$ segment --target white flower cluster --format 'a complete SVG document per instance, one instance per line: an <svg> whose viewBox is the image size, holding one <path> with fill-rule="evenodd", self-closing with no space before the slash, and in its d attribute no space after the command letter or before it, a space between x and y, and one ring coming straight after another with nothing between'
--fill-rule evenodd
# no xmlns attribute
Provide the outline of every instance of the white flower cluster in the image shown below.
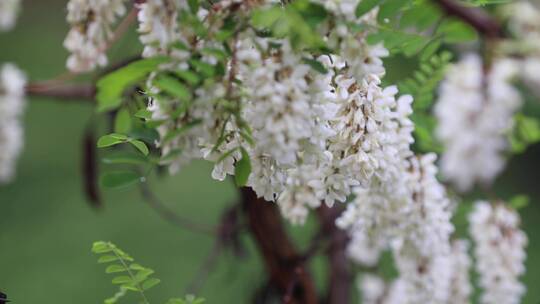
<svg viewBox="0 0 540 304"><path fill-rule="evenodd" d="M452 274L450 278L450 299L449 304L466 304L470 303L470 297L473 291L470 279L471 258L468 253L470 246L468 240L453 240L450 254L451 260L451 264Z"/></svg>
<svg viewBox="0 0 540 304"><path fill-rule="evenodd" d="M367 183L375 175L392 175L391 171L381 169L392 166L402 152L410 153L408 147L412 140L412 123L407 117L411 112L411 97L396 99L397 89L393 87L382 90L379 77L385 73L380 57L388 54L381 46L369 46L360 34L343 32L345 25L332 44L349 50L349 59L333 55L322 56L316 59L330 71L325 74L316 73L305 61L307 55L296 52L287 40L278 40L258 37L250 31L241 34L236 51L236 79L242 80L242 85L234 83L229 85L228 74L233 70L230 66L222 83L205 85L197 91L187 113L172 122L169 118L172 109L163 106L177 103L161 102L155 97L149 108L153 113L152 118L170 121L158 127L161 139L159 144L166 155L173 150L182 150L181 154L170 162L172 170L200 156L216 162L212 177L222 180L228 174L234 174L234 165L241 157L240 146L248 152L253 168L247 184L260 196L268 200L277 200L285 217L296 223L303 223L310 208L316 208L323 200L330 206L336 201L344 202L354 186ZM176 22L169 22L174 14L158 1L151 1L141 6L140 18L146 56L170 52L166 47L178 41L189 46L192 51L199 51L206 47L221 47L204 41L188 44L193 38L193 33L180 28ZM233 88L241 108L241 118L251 128L252 146L239 131L237 117L223 117L220 100L224 99L229 86ZM195 120L200 123L177 137L166 136ZM181 69L188 68L186 52L179 56L173 55ZM211 65L216 64L217 59L204 53L202 61ZM221 160L220 156L231 150L236 150ZM169 2L185 9L185 3ZM336 11L337 15L350 14L350 11ZM219 147L213 146L220 137ZM372 13L368 19L376 17Z"/></svg>
<svg viewBox="0 0 540 304"><path fill-rule="evenodd" d="M105 66L107 63L107 57L105 53L109 39L111 39L113 34L112 27L119 17L124 15L126 11L125 4L126 0L69 0L67 7L68 11L67 20L71 27L64 41L64 46L71 54L67 61L67 68L72 71L77 72L87 72L92 70L99 66Z"/></svg>
<svg viewBox="0 0 540 304"><path fill-rule="evenodd" d="M524 262L526 258L525 246L527 245L527 238L525 234L519 227L520 220L518 214L501 203L491 204L482 200L475 204L473 212L469 215L470 233L475 243L475 249L476 269L480 275L480 286L483 290L480 303L489 304L519 304L526 290L525 286L519 281L519 277L525 272Z"/></svg>
<svg viewBox="0 0 540 304"><path fill-rule="evenodd" d="M21 125L20 118L25 106L24 91L25 93L26 78L22 71L12 64L4 64L0 69L0 184L8 182L12 180L14 173L17 159L23 147L23 129Z"/></svg>
<svg viewBox="0 0 540 304"><path fill-rule="evenodd" d="M522 104L521 96L511 82L517 74L519 65L511 59L497 59L486 73L483 68L482 60L478 55L469 54L458 63L450 68L445 79L441 85L439 99L435 107L435 114L438 120L437 136L446 147L441 160L441 170L445 178L453 182L460 191L470 190L477 183L483 185L489 185L502 170L506 162L504 153L508 145L505 134L512 128L513 116Z"/></svg>
<svg viewBox="0 0 540 304"><path fill-rule="evenodd" d="M157 144L161 149L164 159L161 164L168 165L171 173L177 172L185 165L196 159L202 158L216 162L212 175L215 179L224 180L227 174L234 174L234 162L242 157L240 151L231 152L229 157L217 162L221 155L240 146L235 132L237 128L234 119L227 120L219 103L224 100L226 92L226 82L208 82L197 88L189 100L163 95L154 82L159 73L153 73L147 81L147 85L152 96L148 108L152 115L152 120L164 122L157 127L160 138ZM150 0L140 5L139 18L139 31L141 35L140 39L145 45L143 56L148 57L160 55L168 55L174 58L173 62L162 65L160 71L178 70L186 72L189 67L187 61L192 53L211 46L203 40L192 45L188 42L196 40L196 34L189 28L180 28L178 23L179 11L188 9L187 2L178 0ZM213 65L218 61L215 55L205 54L201 59L205 64ZM207 13L206 9L200 8L197 16L202 19ZM216 144L221 134L222 130L224 137L223 143L216 148ZM222 46L212 45L216 49L222 49ZM177 43L183 44L183 47L176 47Z"/></svg>
<svg viewBox="0 0 540 304"><path fill-rule="evenodd" d="M175 49L170 46L180 41L187 43L179 33L178 17L179 9L187 7L186 1L178 0L147 0L139 5L139 10L138 15L140 40L145 46L143 53L143 57L149 57L157 54L164 55L172 55L171 52Z"/></svg>
<svg viewBox="0 0 540 304"><path fill-rule="evenodd" d="M452 292L454 278L464 276L456 265L461 262L452 252L450 237L454 229L451 223L452 205L446 194L445 189L436 179L435 154L422 155L405 158L399 174L388 180L373 182L367 187L357 187L355 199L337 222L338 226L349 230L351 237L348 253L352 260L363 265L373 266L378 263L380 254L385 250L391 250L400 275L389 290L384 293L384 302L381 298L381 303L451 303L455 296Z"/></svg>
<svg viewBox="0 0 540 304"><path fill-rule="evenodd" d="M15 25L18 13L20 8L20 4L21 0L2 0L0 3L0 31L8 31L12 29Z"/></svg>
<svg viewBox="0 0 540 304"><path fill-rule="evenodd" d="M471 261L467 253L468 247L467 241L457 240L452 243L451 251L446 255L441 256L432 261L425 260L406 264L408 269L401 268L402 274L391 282L386 282L378 276L368 273L362 275L359 287L363 304L414 304L418 303L449 304L469 304L472 291L469 275Z"/></svg>
<svg viewBox="0 0 540 304"><path fill-rule="evenodd" d="M520 76L530 88L540 96L540 73L537 72L540 70L540 6L530 1L520 0L522 1L516 1L503 7L503 13L508 19L509 28L517 39L512 42L513 46L508 50L511 52L517 52L522 57L521 64L521 71Z"/></svg>

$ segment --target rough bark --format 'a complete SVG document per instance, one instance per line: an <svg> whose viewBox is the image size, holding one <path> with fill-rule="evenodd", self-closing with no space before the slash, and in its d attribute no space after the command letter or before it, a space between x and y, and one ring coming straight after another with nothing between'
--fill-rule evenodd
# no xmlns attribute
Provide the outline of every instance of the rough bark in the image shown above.
<svg viewBox="0 0 540 304"><path fill-rule="evenodd" d="M263 199L257 198L256 194L249 188L242 188L241 191L243 209L247 218L250 231L258 247L270 276L270 281L283 296L283 303L298 304L311 304L318 303L317 295L315 286L305 264L305 261L292 244L282 224L281 216L275 204L267 202Z"/></svg>
<svg viewBox="0 0 540 304"><path fill-rule="evenodd" d="M325 253L327 257L329 267L328 271L329 275L329 279L325 303L332 304L338 304L351 303L351 292L353 279L350 266L346 254L346 247L349 241L349 237L345 231L340 229L335 225L335 221L343 211L343 206L336 206L330 208L323 204L317 211L320 220L322 233L329 241L329 245Z"/></svg>

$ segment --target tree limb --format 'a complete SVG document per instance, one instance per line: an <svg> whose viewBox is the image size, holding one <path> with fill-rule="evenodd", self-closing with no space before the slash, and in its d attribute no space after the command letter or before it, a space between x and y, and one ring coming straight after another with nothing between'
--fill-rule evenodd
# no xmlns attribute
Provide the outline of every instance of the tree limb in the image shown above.
<svg viewBox="0 0 540 304"><path fill-rule="evenodd" d="M329 278L327 294L325 303L334 304L351 303L351 287L353 280L350 266L346 254L346 247L349 241L349 238L346 232L335 225L335 221L345 208L341 205L330 208L324 204L316 210L321 223L321 232L329 241L329 245L326 251L329 267Z"/></svg>
<svg viewBox="0 0 540 304"><path fill-rule="evenodd" d="M50 85L44 86L37 84L29 84L26 88L27 95L32 96L36 96L49 97L61 99L76 99L88 102L93 103L96 91L95 86L86 84L76 85Z"/></svg>
<svg viewBox="0 0 540 304"><path fill-rule="evenodd" d="M434 0L444 11L448 15L454 16L469 24L481 34L489 38L502 38L504 35L500 24L485 11L479 8L467 7L454 0Z"/></svg>
<svg viewBox="0 0 540 304"><path fill-rule="evenodd" d="M281 217L275 205L257 197L252 189L244 187L240 190L242 197L242 205L247 218L250 230L263 257L266 267L270 274L270 281L283 296L283 302L293 304L311 304L318 303L316 289L313 281L308 271L303 258L296 250L287 235L282 224Z"/></svg>

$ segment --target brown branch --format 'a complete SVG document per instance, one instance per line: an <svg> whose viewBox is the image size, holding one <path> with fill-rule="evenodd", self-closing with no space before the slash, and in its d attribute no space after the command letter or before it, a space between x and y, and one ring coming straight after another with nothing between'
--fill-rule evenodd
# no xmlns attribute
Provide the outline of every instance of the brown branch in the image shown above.
<svg viewBox="0 0 540 304"><path fill-rule="evenodd" d="M467 7L454 0L434 0L444 11L447 15L454 16L471 25L478 32L488 38L502 38L504 34L500 25L496 20L485 11L479 8Z"/></svg>
<svg viewBox="0 0 540 304"><path fill-rule="evenodd" d="M345 231L340 229L335 225L335 221L345 208L341 205L330 208L324 204L316 210L321 223L321 228L322 234L328 239L330 243L326 253L329 265L329 283L325 303L334 304L351 303L351 294L353 278L346 254L346 247L349 241L349 237Z"/></svg>
<svg viewBox="0 0 540 304"><path fill-rule="evenodd" d="M45 86L37 84L29 84L26 88L27 95L32 96L36 96L49 97L61 99L77 99L82 101L93 102L95 95L96 91L95 86L86 84L76 85L47 85Z"/></svg>
<svg viewBox="0 0 540 304"><path fill-rule="evenodd" d="M103 206L100 190L98 183L98 161L95 131L95 126L93 122L90 122L84 132L82 147L82 161L81 168L83 184L83 189L87 199L91 206L95 208L98 208Z"/></svg>
<svg viewBox="0 0 540 304"><path fill-rule="evenodd" d="M253 236L264 260L267 269L270 274L270 281L283 296L284 303L299 304L307 304L318 303L316 289L312 279L306 267L305 262L301 255L298 253L289 239L281 221L281 216L275 205L257 197L255 193L249 188L242 188L241 191L243 209L246 215L250 232Z"/></svg>

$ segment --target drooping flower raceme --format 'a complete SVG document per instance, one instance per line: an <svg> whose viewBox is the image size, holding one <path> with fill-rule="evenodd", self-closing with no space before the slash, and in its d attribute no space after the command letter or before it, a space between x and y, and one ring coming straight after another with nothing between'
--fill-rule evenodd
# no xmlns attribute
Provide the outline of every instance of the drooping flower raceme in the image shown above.
<svg viewBox="0 0 540 304"><path fill-rule="evenodd" d="M309 209L317 207L323 200L330 206L336 201L345 201L353 186L368 182L378 168L392 162L402 143L397 138L398 126L403 123L408 125L402 127L412 131L411 121L401 120L400 115L409 115L401 112L411 100L405 98L398 103L395 99L397 91L394 87L382 90L379 77L385 73L379 57L387 52L368 52L370 48L362 35L353 32L356 50L371 58L348 62L338 56L326 55L316 58L293 49L288 40L258 37L252 30L240 34L235 51L235 68L228 67L219 83L205 84L195 91L190 109L172 123L168 121L157 128L161 138L158 144L166 155L173 150L182 150L180 156L168 160L173 169L195 158L203 158L216 162L212 176L221 180L234 172L234 165L241 157L240 148L246 151L251 160L252 168L247 184L259 195L268 200L276 200L285 216L296 223L302 223ZM219 65L219 59L211 56L206 50L222 49L221 45L194 38L195 34L173 23L167 23L167 6L155 6L157 2L151 1L142 6L139 18L141 22L140 28L147 55L170 54L175 63L165 66L164 70L189 69L192 62L186 62L190 54L200 53L200 59L206 67ZM161 102L155 87L149 109L153 114L152 118L167 121L177 102ZM329 70L326 74L317 73L305 62L305 58L318 61ZM189 122L197 121L197 125L190 125L189 131L173 136L175 130L181 129ZM223 107L238 107L239 114L228 115ZM182 54L176 55L175 41L184 45ZM404 133L407 148L412 140L411 136ZM249 125L249 130L238 131L240 124ZM231 72L242 84L229 80ZM185 3L173 2L183 7ZM179 23L185 22L181 16ZM202 13L196 16L208 16Z"/></svg>
<svg viewBox="0 0 540 304"><path fill-rule="evenodd" d="M165 55L169 55L174 48L171 46L183 38L179 31L178 18L179 9L187 5L183 0L149 0L140 4L138 13L140 40L145 46L143 53L144 58L158 54ZM181 42L187 43L185 40Z"/></svg>
<svg viewBox="0 0 540 304"><path fill-rule="evenodd" d="M127 0L69 0L67 7L68 11L67 20L71 27L64 41L64 46L71 54L67 61L67 68L75 72L87 72L92 70L99 66L105 66L107 63L107 57L105 53L107 45L113 34L112 27L119 17L125 14L126 9L124 4Z"/></svg>
<svg viewBox="0 0 540 304"><path fill-rule="evenodd" d="M530 89L540 96L540 73L537 72L540 70L540 7L531 1L522 0L511 3L502 7L502 14L507 19L509 29L516 39L504 42L510 46L508 51L521 58L520 63L522 68L519 76L523 79Z"/></svg>
<svg viewBox="0 0 540 304"><path fill-rule="evenodd" d="M20 8L20 4L21 0L2 0L0 3L0 31L7 31L12 29L15 25L18 13Z"/></svg>
<svg viewBox="0 0 540 304"><path fill-rule="evenodd" d="M442 174L456 185L459 190L464 191L470 190L476 184L489 185L505 166L505 158L503 154L508 146L506 138L506 134L512 126L512 117L519 108L522 102L519 92L512 86L511 81L517 74L518 65L511 59L497 59L485 74L480 56L470 54L465 57L448 71L447 76L440 87L440 96L435 108L435 114L438 120L437 136L446 147L441 160L441 168Z"/></svg>
<svg viewBox="0 0 540 304"><path fill-rule="evenodd" d="M481 303L488 304L519 304L526 290L524 285L519 281L519 277L525 272L524 262L526 257L525 247L527 243L527 238L524 232L519 229L520 220L518 214L500 202L492 204L485 201L478 201L469 217L470 227L470 233L475 244L474 253L476 261L476 269L480 276L479 284L483 291L481 298Z"/></svg>
<svg viewBox="0 0 540 304"><path fill-rule="evenodd" d="M470 279L471 264L472 264L468 251L470 246L467 240L460 239L452 241L450 256L451 269L449 299L448 304L467 304L471 302L472 286Z"/></svg>
<svg viewBox="0 0 540 304"><path fill-rule="evenodd" d="M26 78L22 71L12 64L4 64L0 69L0 184L8 182L12 180L14 173L17 159L23 147L23 129L21 125L20 119L25 106L24 91L26 82Z"/></svg>
<svg viewBox="0 0 540 304"><path fill-rule="evenodd" d="M467 252L468 245L466 240L457 240L452 243L452 248L449 254L438 256L435 260L409 261L407 265L401 265L401 273L397 278L387 283L379 276L368 273L361 276L359 288L362 296L362 304L411 304L422 303L445 304L469 304L472 290L469 274L471 262ZM405 261L398 260L398 264ZM409 267L403 270L403 266Z"/></svg>

